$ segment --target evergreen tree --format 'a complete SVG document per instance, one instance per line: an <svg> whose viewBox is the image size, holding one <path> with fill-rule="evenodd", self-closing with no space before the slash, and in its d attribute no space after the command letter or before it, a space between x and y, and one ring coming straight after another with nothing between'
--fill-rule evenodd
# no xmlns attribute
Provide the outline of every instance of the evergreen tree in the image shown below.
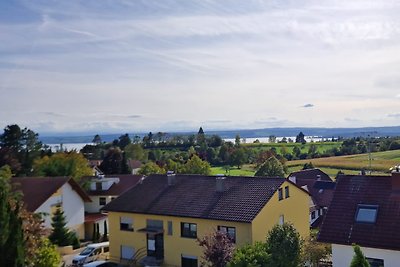
<svg viewBox="0 0 400 267"><path fill-rule="evenodd" d="M72 244L72 234L71 234L66 226L66 220L64 213L61 209L62 208L58 208L54 214L52 218L52 222L51 224L53 228L53 231L49 237L49 240L54 244L60 246L67 246Z"/></svg>
<svg viewBox="0 0 400 267"><path fill-rule="evenodd" d="M19 215L21 209L19 196L11 192L11 188L7 178L0 178L0 249L0 266L20 267L24 266L25 258L24 239L22 227L22 220Z"/></svg>
<svg viewBox="0 0 400 267"><path fill-rule="evenodd" d="M361 250L361 248L357 245L354 246L354 251L355 255L354 255L350 265L350 267L370 267L370 264L369 264Z"/></svg>

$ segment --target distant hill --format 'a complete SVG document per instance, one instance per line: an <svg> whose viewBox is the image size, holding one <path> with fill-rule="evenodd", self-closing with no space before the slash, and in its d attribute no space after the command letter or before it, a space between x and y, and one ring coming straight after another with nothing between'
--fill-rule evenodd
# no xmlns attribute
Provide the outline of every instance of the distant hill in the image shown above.
<svg viewBox="0 0 400 267"><path fill-rule="evenodd" d="M246 138L267 137L271 135L279 137L286 136L286 137L295 136L301 131L307 136L315 136L327 138L335 137L336 138L339 136L347 138L356 137L360 136L365 137L369 136L373 137L396 136L400 136L400 126L392 126L388 127L374 127L352 128L318 128L302 127L280 128L249 129L227 130L209 131L205 130L206 135L216 134L225 139L230 138L234 138L238 133L241 138ZM72 134L49 134L39 137L44 144L89 143L93 140L94 134ZM110 142L117 138L124 133L118 134L103 134L99 133L103 141ZM197 132L169 132L170 135L181 135L196 134ZM145 136L148 133L131 133L130 136L137 135L141 137Z"/></svg>

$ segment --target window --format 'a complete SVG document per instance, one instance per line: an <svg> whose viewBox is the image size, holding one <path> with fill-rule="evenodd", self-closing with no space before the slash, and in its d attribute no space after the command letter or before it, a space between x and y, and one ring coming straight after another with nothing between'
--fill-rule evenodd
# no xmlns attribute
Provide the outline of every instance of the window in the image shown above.
<svg viewBox="0 0 400 267"><path fill-rule="evenodd" d="M279 188L278 190L278 194L279 200L282 200L283 198L283 192L282 188Z"/></svg>
<svg viewBox="0 0 400 267"><path fill-rule="evenodd" d="M367 258L365 259L369 262L370 266L371 267L384 267L384 261L383 259Z"/></svg>
<svg viewBox="0 0 400 267"><path fill-rule="evenodd" d="M127 246L121 245L121 259L132 259L134 255L134 248L130 246Z"/></svg>
<svg viewBox="0 0 400 267"><path fill-rule="evenodd" d="M173 226L172 221L168 221L168 235L173 235Z"/></svg>
<svg viewBox="0 0 400 267"><path fill-rule="evenodd" d="M106 198L104 197L100 197L99 200L99 205L103 205L102 206L106 205Z"/></svg>
<svg viewBox="0 0 400 267"><path fill-rule="evenodd" d="M311 219L314 220L316 217L315 211L312 211L311 215Z"/></svg>
<svg viewBox="0 0 400 267"><path fill-rule="evenodd" d="M286 186L285 189L285 198L289 198L289 186Z"/></svg>
<svg viewBox="0 0 400 267"><path fill-rule="evenodd" d="M129 217L120 217L120 230L127 231L131 231L135 230L133 228L133 219Z"/></svg>
<svg viewBox="0 0 400 267"><path fill-rule="evenodd" d="M198 261L197 257L191 256L186 256L182 255L181 258L181 266L184 267L197 267L198 265Z"/></svg>
<svg viewBox="0 0 400 267"><path fill-rule="evenodd" d="M279 220L279 225L283 225L284 223L284 215L280 215Z"/></svg>
<svg viewBox="0 0 400 267"><path fill-rule="evenodd" d="M117 198L115 197L111 197L111 201L115 200Z"/></svg>
<svg viewBox="0 0 400 267"><path fill-rule="evenodd" d="M197 238L197 224L193 223L186 223L182 222L181 225L181 237L196 238Z"/></svg>
<svg viewBox="0 0 400 267"><path fill-rule="evenodd" d="M367 205L359 204L357 208L356 215L356 219L355 217L356 222L365 223L375 223L376 221L377 214L378 210L378 206L376 205Z"/></svg>
<svg viewBox="0 0 400 267"><path fill-rule="evenodd" d="M236 241L236 228L234 227L222 226L218 226L218 231L220 231L226 234L233 242L234 244Z"/></svg>

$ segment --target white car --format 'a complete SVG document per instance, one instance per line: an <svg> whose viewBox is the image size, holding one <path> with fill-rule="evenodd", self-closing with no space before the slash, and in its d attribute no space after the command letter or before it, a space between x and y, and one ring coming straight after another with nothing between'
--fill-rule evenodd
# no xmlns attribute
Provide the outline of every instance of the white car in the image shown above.
<svg viewBox="0 0 400 267"><path fill-rule="evenodd" d="M109 253L109 242L104 242L102 243L97 243L88 245L82 252L74 257L72 263L73 266L81 266L87 263L89 263L101 259L100 257L106 258Z"/></svg>
<svg viewBox="0 0 400 267"><path fill-rule="evenodd" d="M84 264L83 267L115 267L119 265L117 264L112 262L104 261L96 261L86 264Z"/></svg>

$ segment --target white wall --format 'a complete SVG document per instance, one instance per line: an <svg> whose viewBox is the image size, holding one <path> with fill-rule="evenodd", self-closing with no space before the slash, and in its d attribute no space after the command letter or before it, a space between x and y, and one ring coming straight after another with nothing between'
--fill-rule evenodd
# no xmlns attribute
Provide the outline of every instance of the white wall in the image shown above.
<svg viewBox="0 0 400 267"><path fill-rule="evenodd" d="M38 213L46 213L50 215L45 216L45 227L51 228L51 206L61 203L66 219L67 224L66 225L67 227L72 228L76 226L84 223L84 203L82 199L75 190L74 191L68 182L61 187L62 192L62 196L57 196L51 197L42 204L35 212Z"/></svg>
<svg viewBox="0 0 400 267"><path fill-rule="evenodd" d="M99 213L101 208L103 207L103 205L99 205L99 198L101 197L105 197L106 199L106 204L108 204L111 200L112 197L116 198L116 196L90 196L92 202L86 202L85 205L85 211L89 213Z"/></svg>
<svg viewBox="0 0 400 267"><path fill-rule="evenodd" d="M384 260L384 267L396 267L400 266L400 251L386 250L370 248L361 247L362 252L364 253L365 257L371 258L382 259ZM354 255L353 247L351 246L332 244L332 249L333 267L343 267L350 266L351 261Z"/></svg>

